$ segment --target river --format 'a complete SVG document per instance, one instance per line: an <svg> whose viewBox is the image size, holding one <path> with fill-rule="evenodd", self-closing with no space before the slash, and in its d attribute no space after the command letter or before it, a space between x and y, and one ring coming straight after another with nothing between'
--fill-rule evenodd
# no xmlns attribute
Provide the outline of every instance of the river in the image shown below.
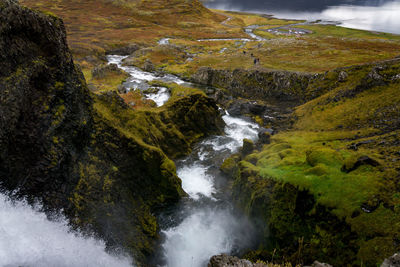
<svg viewBox="0 0 400 267"><path fill-rule="evenodd" d="M226 124L225 135L209 137L197 145L189 156L177 162L177 174L182 180L182 186L189 196L183 200L176 210L162 218L161 223L165 240L162 246L162 253L164 260L164 266L173 267L197 267L206 266L211 256L222 253L236 253L242 249L250 246L253 236L253 228L245 216L234 209L226 192L227 180L219 171L219 167L225 158L239 150L245 137L256 142L259 126L245 118L236 118L227 114L222 117Z"/></svg>
<svg viewBox="0 0 400 267"><path fill-rule="evenodd" d="M233 153L237 152L242 145L243 139L247 138L256 141L258 137L259 126L246 118L237 118L226 114L222 117L226 125L223 135L210 137L197 144L190 155L176 162L178 175L182 181L182 187L188 195L174 208L160 215L160 225L162 230L163 242L158 253L158 265L172 267L199 267L206 266L211 256L222 253L236 253L242 249L250 246L253 236L253 229L246 216L235 210L226 191L228 182L219 169L224 159ZM108 56L109 63L114 63L131 75L125 84L128 89L132 90L149 87L148 81L159 80L168 81L191 86L195 85L187 83L172 75L157 75L149 73L134 67L123 66L122 62L125 57L121 56ZM157 94L162 94L160 90Z"/></svg>
<svg viewBox="0 0 400 267"><path fill-rule="evenodd" d="M273 15L278 18L293 19L298 19L311 21L320 20L328 22L334 22L340 26L351 28L392 33L400 34L400 0L327 0L323 1L317 0L256 0L212 0L210 1L204 1L207 7L226 10L254 12Z"/></svg>

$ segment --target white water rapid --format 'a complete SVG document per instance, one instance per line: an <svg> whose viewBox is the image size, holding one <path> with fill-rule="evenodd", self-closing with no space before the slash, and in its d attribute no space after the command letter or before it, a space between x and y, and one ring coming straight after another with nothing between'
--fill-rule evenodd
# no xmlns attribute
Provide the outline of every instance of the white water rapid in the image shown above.
<svg viewBox="0 0 400 267"><path fill-rule="evenodd" d="M108 64L115 64L121 69L131 75L124 84L123 82L123 86L129 90L140 90L145 92L144 95L145 98L153 100L157 106L161 106L165 104L168 100L170 98L170 94L167 88L163 87L156 87L155 93L146 93L146 89L155 88L148 83L152 81L172 82L177 84L190 86L191 84L186 82L182 80L178 77L170 74L158 74L142 70L136 67L130 66L124 66L121 62L129 56L110 55L107 56Z"/></svg>
<svg viewBox="0 0 400 267"><path fill-rule="evenodd" d="M164 259L164 266L173 267L205 267L211 256L222 253L233 253L246 246L251 242L252 234L252 227L245 217L236 213L221 190L221 183L224 178L218 169L223 160L240 148L244 138L256 141L259 126L245 119L225 115L223 118L226 124L225 135L211 137L205 140L195 147L192 154L185 159L177 163L178 175L182 180L182 187L189 194L189 198L183 201L183 203L173 214L168 217L169 221L164 229L165 241L162 246Z"/></svg>
<svg viewBox="0 0 400 267"><path fill-rule="evenodd" d="M72 233L67 225L66 220L62 218L57 221L49 221L44 213L38 211L22 201L11 202L5 195L0 194L0 266L5 267L70 267L74 266L79 267L125 267L132 266L132 261L129 257L108 254L105 249L105 245L103 241L90 237L85 237L79 234Z"/></svg>

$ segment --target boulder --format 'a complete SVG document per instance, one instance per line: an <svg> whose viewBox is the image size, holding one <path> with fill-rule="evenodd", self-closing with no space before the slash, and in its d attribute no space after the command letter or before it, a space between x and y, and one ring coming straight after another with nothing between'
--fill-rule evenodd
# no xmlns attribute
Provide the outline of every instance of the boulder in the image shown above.
<svg viewBox="0 0 400 267"><path fill-rule="evenodd" d="M270 128L266 129L267 128L263 128L258 132L259 142L262 144L270 144L271 140L271 136L274 132L274 130Z"/></svg>
<svg viewBox="0 0 400 267"><path fill-rule="evenodd" d="M313 267L334 267L331 265L326 263L322 263L318 261L314 261L312 265L310 266Z"/></svg>
<svg viewBox="0 0 400 267"><path fill-rule="evenodd" d="M344 172L348 173L355 170L361 166L364 165L369 165L375 167L379 166L380 164L379 162L374 159L373 159L366 155L356 158L358 159L354 161L350 161L343 165L341 170Z"/></svg>
<svg viewBox="0 0 400 267"><path fill-rule="evenodd" d="M150 60L146 60L143 66L143 70L149 72L153 72L155 71L155 67L151 61Z"/></svg>
<svg viewBox="0 0 400 267"><path fill-rule="evenodd" d="M115 64L109 64L107 65L102 65L95 67L92 71L92 77L95 79L101 79L105 78L108 74L113 74L111 73L117 74L121 74L124 72Z"/></svg>
<svg viewBox="0 0 400 267"><path fill-rule="evenodd" d="M384 260L384 261L381 266L382 267L400 267L400 253L397 253L392 256Z"/></svg>
<svg viewBox="0 0 400 267"><path fill-rule="evenodd" d="M253 141L249 139L243 139L243 146L241 152L243 156L245 156L251 154L252 152L255 148Z"/></svg>
<svg viewBox="0 0 400 267"><path fill-rule="evenodd" d="M338 77L338 81L341 82L345 82L347 80L348 76L347 72L343 71L340 71Z"/></svg>
<svg viewBox="0 0 400 267"><path fill-rule="evenodd" d="M243 259L238 259L240 258L223 254L221 255L213 256L210 260L208 267L267 267L267 265L261 264L254 264L251 262L247 260Z"/></svg>
<svg viewBox="0 0 400 267"><path fill-rule="evenodd" d="M240 156L236 154L224 160L223 164L221 165L220 170L224 173L230 176L233 176L238 167L237 165L240 160Z"/></svg>
<svg viewBox="0 0 400 267"><path fill-rule="evenodd" d="M137 51L140 47L136 44L131 44L126 46L113 49L108 50L107 53L107 54L112 55L120 55L122 56L129 55Z"/></svg>

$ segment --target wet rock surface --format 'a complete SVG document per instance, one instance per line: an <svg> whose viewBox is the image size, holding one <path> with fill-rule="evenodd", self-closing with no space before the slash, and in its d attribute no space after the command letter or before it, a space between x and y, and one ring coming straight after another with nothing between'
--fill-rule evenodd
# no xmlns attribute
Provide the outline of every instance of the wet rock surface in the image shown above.
<svg viewBox="0 0 400 267"><path fill-rule="evenodd" d="M247 260L243 259L238 259L240 258L223 254L221 255L213 256L210 260L208 267L267 267L267 265L265 264L259 263L255 263L255 264Z"/></svg>

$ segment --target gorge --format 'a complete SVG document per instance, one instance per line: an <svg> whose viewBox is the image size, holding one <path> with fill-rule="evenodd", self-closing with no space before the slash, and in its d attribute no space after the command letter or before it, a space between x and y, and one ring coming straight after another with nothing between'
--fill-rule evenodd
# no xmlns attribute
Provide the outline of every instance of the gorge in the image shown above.
<svg viewBox="0 0 400 267"><path fill-rule="evenodd" d="M227 266L321 266L317 261L339 266L395 266L400 245L399 207L400 59L400 39L398 35L357 30L302 21L278 19L258 14L207 9L198 1L173 0L137 1L76 0L66 1L0 0L0 266ZM244 259L227 256L215 256L223 253Z"/></svg>

